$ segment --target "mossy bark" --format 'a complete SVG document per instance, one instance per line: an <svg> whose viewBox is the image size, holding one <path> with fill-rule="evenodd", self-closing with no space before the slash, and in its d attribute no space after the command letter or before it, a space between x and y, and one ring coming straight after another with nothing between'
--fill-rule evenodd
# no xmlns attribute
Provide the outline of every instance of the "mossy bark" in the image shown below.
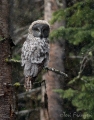
<svg viewBox="0 0 94 120"><path fill-rule="evenodd" d="M0 0L0 39L3 40L4 38L4 41L0 41L0 120L13 120L12 111L13 113L12 109L13 105L12 107L12 88L8 86L8 83L11 83L11 73L12 69L11 68L11 64L6 63L5 59L9 57L11 57L10 45L9 41L8 37L9 39L9 32L7 31L9 31L8 27L9 29L8 23L9 25L9 0Z"/></svg>

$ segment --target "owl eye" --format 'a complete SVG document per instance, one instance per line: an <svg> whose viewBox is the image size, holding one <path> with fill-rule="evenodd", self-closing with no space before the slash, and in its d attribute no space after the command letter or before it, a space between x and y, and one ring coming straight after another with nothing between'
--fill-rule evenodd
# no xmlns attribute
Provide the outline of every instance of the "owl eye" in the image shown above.
<svg viewBox="0 0 94 120"><path fill-rule="evenodd" d="M34 31L39 32L39 29L35 28Z"/></svg>
<svg viewBox="0 0 94 120"><path fill-rule="evenodd" d="M42 31L47 32L48 32L48 29L45 29Z"/></svg>
<svg viewBox="0 0 94 120"><path fill-rule="evenodd" d="M44 33L49 33L49 30L48 29L44 29L43 32Z"/></svg>

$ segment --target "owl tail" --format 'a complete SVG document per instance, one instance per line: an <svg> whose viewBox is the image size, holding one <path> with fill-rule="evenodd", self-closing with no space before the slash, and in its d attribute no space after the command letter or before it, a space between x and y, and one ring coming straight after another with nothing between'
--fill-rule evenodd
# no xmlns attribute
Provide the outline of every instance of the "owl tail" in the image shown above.
<svg viewBox="0 0 94 120"><path fill-rule="evenodd" d="M26 90L26 91L30 91L32 89L34 78L28 77L26 77L25 80L24 86Z"/></svg>

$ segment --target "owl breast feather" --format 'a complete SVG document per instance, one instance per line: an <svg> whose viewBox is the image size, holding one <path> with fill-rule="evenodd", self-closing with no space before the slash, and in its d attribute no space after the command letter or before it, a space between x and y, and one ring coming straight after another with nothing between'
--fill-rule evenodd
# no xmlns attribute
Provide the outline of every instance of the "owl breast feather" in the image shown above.
<svg viewBox="0 0 94 120"><path fill-rule="evenodd" d="M24 65L26 61L30 61L32 63L38 63L36 64L41 63L42 63L43 60L46 59L46 54L48 54L49 50L49 46L47 42L46 41L48 40L42 39L42 40L37 38L36 40L28 40L24 42L22 49L22 56L21 54L22 62L22 67Z"/></svg>
<svg viewBox="0 0 94 120"><path fill-rule="evenodd" d="M40 66L42 63L42 66L47 63L49 55L48 56L49 52L49 46L46 39L41 39L43 40L39 39L34 40L36 39L27 39L24 43L22 49L21 60L22 58L22 66L24 66L24 74L27 78L29 76L36 77L39 71L39 66L42 67Z"/></svg>

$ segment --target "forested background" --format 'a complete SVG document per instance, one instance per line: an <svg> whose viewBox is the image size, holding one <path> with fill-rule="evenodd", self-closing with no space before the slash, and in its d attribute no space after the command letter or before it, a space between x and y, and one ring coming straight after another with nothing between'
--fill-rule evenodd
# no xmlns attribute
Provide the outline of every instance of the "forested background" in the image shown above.
<svg viewBox="0 0 94 120"><path fill-rule="evenodd" d="M93 61L94 55L94 0L9 0L9 33L12 40L15 45L11 48L12 54L12 84L16 84L14 88L14 99L15 119L18 120L85 120L94 120L94 59ZM28 32L28 28L31 23L38 19L44 19L49 22L51 26L51 30L49 38L50 40L50 59L49 66L55 68L68 74L67 78L61 75L52 72L48 72L44 69L38 77L35 84L34 83L34 88L30 93L26 93L23 85L18 84L24 84L24 80L23 69L18 61L20 60L21 53L21 49L22 45L26 38ZM39 83L42 79L46 81L46 92L47 96L45 97L46 101L44 108L46 108L47 114L45 119L41 117L40 111L43 107L41 101L42 96L41 91L41 86Z"/></svg>

